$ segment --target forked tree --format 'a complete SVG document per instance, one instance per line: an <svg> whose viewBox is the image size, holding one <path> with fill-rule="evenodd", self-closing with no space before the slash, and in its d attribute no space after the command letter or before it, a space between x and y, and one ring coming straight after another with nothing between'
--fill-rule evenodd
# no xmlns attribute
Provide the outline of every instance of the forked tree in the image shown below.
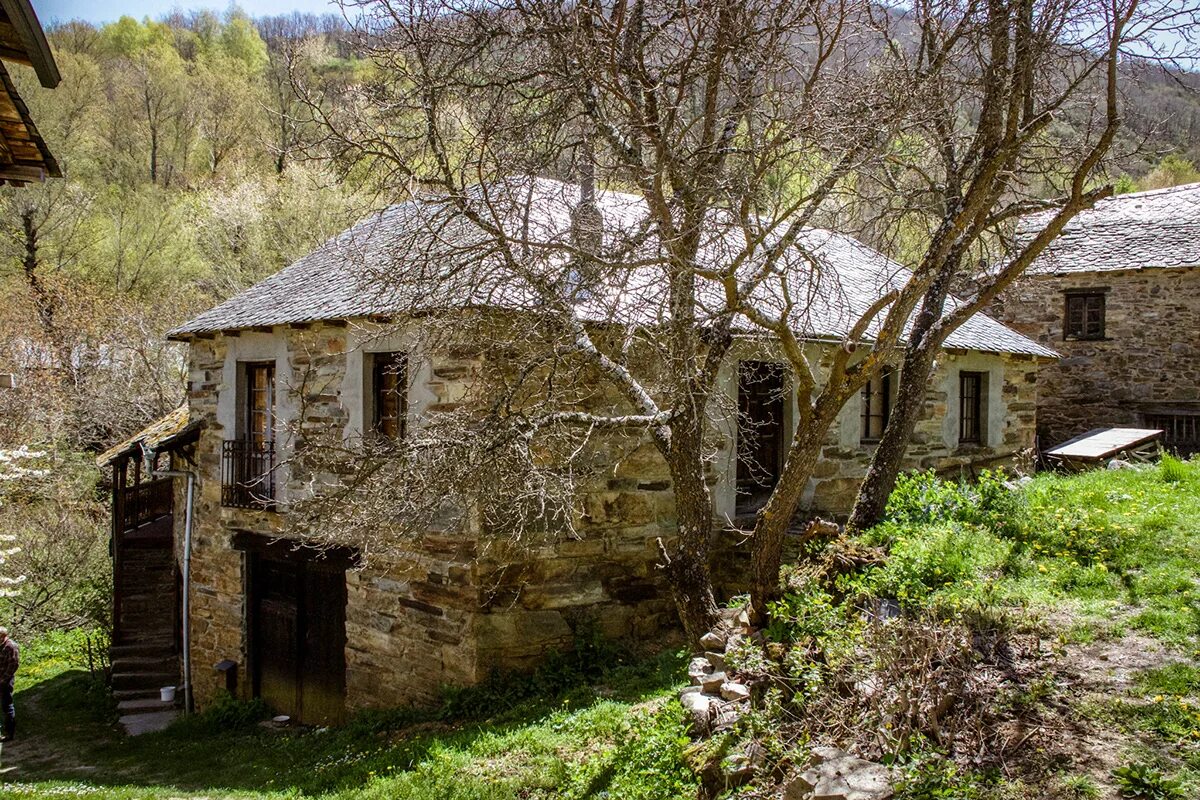
<svg viewBox="0 0 1200 800"><path fill-rule="evenodd" d="M829 428L845 403L894 355L916 305L939 276L946 255L965 248L974 215L995 207L1005 187L964 197L969 212L948 216L914 270L872 289L877 299L855 311L832 346L813 349L805 316L825 269L805 234L814 225L839 228L877 212L894 213L870 191L883 177L903 183L927 164L906 154L939 146L926 138L952 109L955 124L978 129L984 157L995 147L1015 148L1017 161L1046 143L1050 133L1042 123L1027 136L992 141L982 109L1044 107L1043 94L1082 99L1095 88L1086 64L1116 62L1134 2L1098 3L1093 0L925 2L890 11L866 2L632 0L628 3L440 0L374 0L351 9L372 65L352 102L331 106L297 74L296 89L325 129L325 145L358 160L393 197L438 198L411 208L435 209L393 244L386 264L367 265L393 313L409 304L429 328L439 319L461 340L463 313L483 307L517 308L495 350L530 359L519 376L568 375L574 389L587 377L620 395L620 406L562 405L563 398L496 375L495 380L527 403L493 402L486 443L524 449L513 467L545 465L546 445L613 429L651 441L669 468L679 531L663 548L662 563L686 632L693 642L714 622L715 604L707 565L714 520L706 438L717 401L716 382L738 338L764 338L788 366L798 412L778 482L754 519L752 603L760 621L777 589L782 549ZM526 187L544 185L521 176L553 176L578 189L550 199ZM1053 45L1026 52L1024 32L1036 22ZM993 183L1010 160L987 161ZM1100 160L1080 164L1085 180Z"/></svg>

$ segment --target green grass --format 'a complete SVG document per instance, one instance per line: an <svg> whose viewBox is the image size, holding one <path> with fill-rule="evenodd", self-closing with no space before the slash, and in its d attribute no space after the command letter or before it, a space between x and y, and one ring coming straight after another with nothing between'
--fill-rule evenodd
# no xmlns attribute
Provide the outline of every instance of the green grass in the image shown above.
<svg viewBox="0 0 1200 800"><path fill-rule="evenodd" d="M640 798L695 797L696 783L683 757L688 741L679 704L668 701L683 673L680 654L667 654L655 660L611 671L596 684L572 686L552 697L536 696L510 703L488 690L457 698L457 707L474 709L474 714L446 719L439 712L365 713L343 728L325 731L275 730L257 725L253 715L228 703L154 734L129 739L116 732L110 704L87 673L69 669L62 657L31 665L41 680L23 686L16 697L23 727L65 756L20 768L0 789L0 797L207 798L227 797L426 798L578 798L602 796Z"/></svg>
<svg viewBox="0 0 1200 800"><path fill-rule="evenodd" d="M502 681L450 695L446 707L433 711L364 713L343 728L321 732L262 728L257 721L263 710L227 703L157 734L129 739L117 733L111 700L80 666L79 636L58 634L27 644L18 695L23 731L42 743L42 758L25 760L0 783L0 797L168 798L471 798L625 798L655 800L697 796L682 712L672 698L684 671L682 653L593 675L584 665L611 661L598 656L557 659L536 677ZM999 614L1008 620L1034 619L1057 634L1062 643L1090 643L1135 632L1174 647L1172 661L1138 676L1128 695L1094 699L1077 713L1129 735L1128 764L1145 764L1182 781L1189 792L1200 787L1200 665L1191 660L1200 640L1200 462L1169 461L1157 468L1039 476L1019 492L1009 492L994 475L969 488L921 477L904 480L894 498L891 519L863 537L889 550L887 564L846 578L835 595L793 593L780 600L774 625L779 640L817 642L859 630L857 610L841 625L834 599L869 594L898 598L903 605L953 615ZM901 792L903 797L992 796L1001 783L932 758L913 761ZM1087 775L1050 775L1063 797L1094 798L1098 787ZM1011 702L1035 706L1053 691L1035 681Z"/></svg>
<svg viewBox="0 0 1200 800"><path fill-rule="evenodd" d="M1063 637L1079 643L1139 630L1173 646L1190 647L1200 634L1200 461L1169 460L1156 467L1133 470L1098 470L1076 475L1041 474L1020 492L999 491L996 476L985 476L978 486L962 487L923 476L902 480L889 509L889 520L866 535L869 542L888 545L892 557L869 588L911 604L956 607L975 602L1056 612L1071 619Z"/></svg>

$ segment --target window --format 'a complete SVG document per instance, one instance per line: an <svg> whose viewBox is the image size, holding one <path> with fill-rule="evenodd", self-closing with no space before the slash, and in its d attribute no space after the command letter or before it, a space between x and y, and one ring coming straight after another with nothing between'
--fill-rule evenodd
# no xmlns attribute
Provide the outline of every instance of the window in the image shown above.
<svg viewBox="0 0 1200 800"><path fill-rule="evenodd" d="M247 441L259 443L273 440L274 414L274 364L269 362L262 363L248 363L244 365L245 388L244 397L245 401L243 438Z"/></svg>
<svg viewBox="0 0 1200 800"><path fill-rule="evenodd" d="M959 442L963 444L983 444L983 428L984 394L986 386L985 372L960 372L959 415Z"/></svg>
<svg viewBox="0 0 1200 800"><path fill-rule="evenodd" d="M275 498L275 465L274 442L275 410L275 368L273 362L247 362L239 366L239 402L238 438L222 442L222 506L256 509L273 509Z"/></svg>
<svg viewBox="0 0 1200 800"><path fill-rule="evenodd" d="M861 394L862 407L861 412L861 441L865 443L874 443L881 439L890 416L891 404L891 370L885 367L880 373L871 378L863 388Z"/></svg>
<svg viewBox="0 0 1200 800"><path fill-rule="evenodd" d="M1069 292L1066 296L1066 306L1064 332L1064 339L1096 340L1105 338L1105 293L1098 291L1089 291L1085 292Z"/></svg>
<svg viewBox="0 0 1200 800"><path fill-rule="evenodd" d="M371 431L379 437L396 441L405 435L407 408L407 355L401 352L371 353Z"/></svg>

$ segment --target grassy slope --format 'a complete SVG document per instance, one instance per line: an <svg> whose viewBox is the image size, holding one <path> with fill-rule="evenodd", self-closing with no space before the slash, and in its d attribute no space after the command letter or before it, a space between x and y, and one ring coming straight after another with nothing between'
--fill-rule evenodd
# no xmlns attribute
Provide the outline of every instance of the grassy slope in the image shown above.
<svg viewBox="0 0 1200 800"><path fill-rule="evenodd" d="M78 796L127 798L285 796L444 798L588 797L662 798L695 796L695 785L685 766L686 741L677 707L668 700L682 671L680 657L665 658L639 669L620 668L595 686L558 693L554 699L513 701L500 690L460 697L459 707L475 710L457 721L374 715L338 731L301 733L266 730L249 724L223 729L216 717L192 719L160 734L125 740L115 732L107 704L88 690L87 676L67 670L62 652L48 652L25 669L19 698L24 736L3 757L17 765L0 786L0 797ZM1020 493L1017 504L992 526L1013 528L1001 536L949 524L903 527L884 583L895 596L924 591L929 601L952 606L979 601L1027 609L1057 630L1066 653L1099 642L1161 642L1166 656L1151 668L1137 672L1129 686L1097 697L1071 698L1082 721L1120 733L1121 763L1147 762L1181 778L1190 791L1200 788L1200 669L1195 650L1200 629L1200 465L1197 461L1174 471L1099 471L1075 477L1041 476ZM1094 797L1105 781L1066 768L1058 780L1059 797Z"/></svg>
<svg viewBox="0 0 1200 800"><path fill-rule="evenodd" d="M695 785L681 758L687 742L678 705L664 702L682 673L680 657L670 654L646 665L612 671L595 686L567 690L550 700L533 699L511 703L498 693L485 691L458 699L472 721L447 721L410 715L366 715L340 731L277 731L235 718L246 709L233 707L179 723L163 733L127 739L116 732L108 702L94 691L86 673L69 670L60 656L33 665L17 698L23 737L8 748L3 766L17 765L0 786L0 798L59 796L119 798L244 797L291 797L299 793L339 798L431 798L592 797L606 791L613 796L640 798L694 797ZM489 707L505 710L488 716Z"/></svg>

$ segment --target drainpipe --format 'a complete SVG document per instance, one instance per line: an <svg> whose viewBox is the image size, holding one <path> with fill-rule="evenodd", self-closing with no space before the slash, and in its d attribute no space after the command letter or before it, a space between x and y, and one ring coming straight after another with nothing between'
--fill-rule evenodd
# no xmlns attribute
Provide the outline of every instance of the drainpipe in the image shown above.
<svg viewBox="0 0 1200 800"><path fill-rule="evenodd" d="M181 477L187 479L185 511L184 548L182 572L182 632L184 697L185 713L191 713L193 709L190 648L190 572L195 475L194 471L172 470L153 470L153 456L143 448L143 458L152 477Z"/></svg>

